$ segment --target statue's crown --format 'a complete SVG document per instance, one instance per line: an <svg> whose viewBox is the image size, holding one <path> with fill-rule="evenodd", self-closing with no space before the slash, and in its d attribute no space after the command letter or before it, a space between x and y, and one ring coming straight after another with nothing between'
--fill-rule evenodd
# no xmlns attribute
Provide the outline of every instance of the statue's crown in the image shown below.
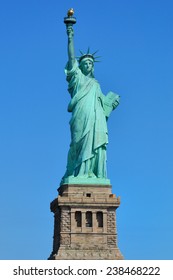
<svg viewBox="0 0 173 280"><path fill-rule="evenodd" d="M95 55L98 51L93 52L95 53L90 53L90 49L89 47L86 53L83 53L80 49L81 56L76 58L78 58L79 65L80 64L82 60L86 58L90 59L94 62L100 62L96 59L100 57L98 56L96 57Z"/></svg>

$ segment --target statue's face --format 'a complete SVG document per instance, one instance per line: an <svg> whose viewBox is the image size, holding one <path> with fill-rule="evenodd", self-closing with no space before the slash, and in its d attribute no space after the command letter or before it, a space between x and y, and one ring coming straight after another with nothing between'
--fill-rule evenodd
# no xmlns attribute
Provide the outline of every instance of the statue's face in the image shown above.
<svg viewBox="0 0 173 280"><path fill-rule="evenodd" d="M81 66L81 70L84 75L88 75L92 73L93 66L93 62L91 60L87 59L88 60L83 61Z"/></svg>

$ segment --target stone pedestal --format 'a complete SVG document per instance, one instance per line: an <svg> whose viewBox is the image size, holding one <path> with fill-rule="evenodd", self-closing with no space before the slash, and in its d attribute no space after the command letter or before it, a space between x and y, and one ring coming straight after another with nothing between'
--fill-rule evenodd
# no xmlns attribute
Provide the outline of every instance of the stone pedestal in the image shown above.
<svg viewBox="0 0 173 280"><path fill-rule="evenodd" d="M89 185L67 184L62 186L58 189L59 195L51 204L51 210L54 214L54 229L53 250L48 260L65 260L69 259L74 260L104 260L124 259L118 248L117 243L116 216L116 210L120 204L120 199L115 196L111 191L111 185Z"/></svg>

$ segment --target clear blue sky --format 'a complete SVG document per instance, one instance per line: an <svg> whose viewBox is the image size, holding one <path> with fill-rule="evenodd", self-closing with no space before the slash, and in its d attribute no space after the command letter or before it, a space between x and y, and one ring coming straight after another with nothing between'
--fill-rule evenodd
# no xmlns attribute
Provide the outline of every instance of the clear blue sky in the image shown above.
<svg viewBox="0 0 173 280"><path fill-rule="evenodd" d="M102 91L106 93L111 90L121 95L121 104L109 119L108 174L113 186L113 193L121 197L121 206L117 211L118 233L118 241L120 249L126 259L173 259L173 202L173 54L173 0L111 0L107 1L91 0L85 1L7 0L0 3L0 146L0 259L45 259L51 254L53 231L53 215L49 209L49 204L56 196L60 180L65 170L67 154L70 141L69 124L70 115L67 111L67 106L70 99L64 73L64 66L67 60L67 39L63 18L70 7L74 7L77 20L75 27L75 39L76 55L79 55L79 49L86 51L89 45L93 52L98 49L102 61L95 66L95 75L101 85Z"/></svg>

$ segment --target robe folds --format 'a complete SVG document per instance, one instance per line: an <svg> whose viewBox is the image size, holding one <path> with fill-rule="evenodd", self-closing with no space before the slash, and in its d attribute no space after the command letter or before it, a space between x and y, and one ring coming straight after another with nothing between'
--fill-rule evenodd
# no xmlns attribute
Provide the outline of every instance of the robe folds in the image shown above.
<svg viewBox="0 0 173 280"><path fill-rule="evenodd" d="M105 178L106 176L106 145L108 142L108 135L106 118L104 110L104 101L105 97L101 91L99 83L93 78L84 75L78 66L77 60L70 71L67 66L65 70L66 76L68 83L68 90L71 96L71 100L68 106L68 111L72 113L70 122L71 138L71 142L69 152L68 151L67 169L65 177L72 176L93 176Z"/></svg>

